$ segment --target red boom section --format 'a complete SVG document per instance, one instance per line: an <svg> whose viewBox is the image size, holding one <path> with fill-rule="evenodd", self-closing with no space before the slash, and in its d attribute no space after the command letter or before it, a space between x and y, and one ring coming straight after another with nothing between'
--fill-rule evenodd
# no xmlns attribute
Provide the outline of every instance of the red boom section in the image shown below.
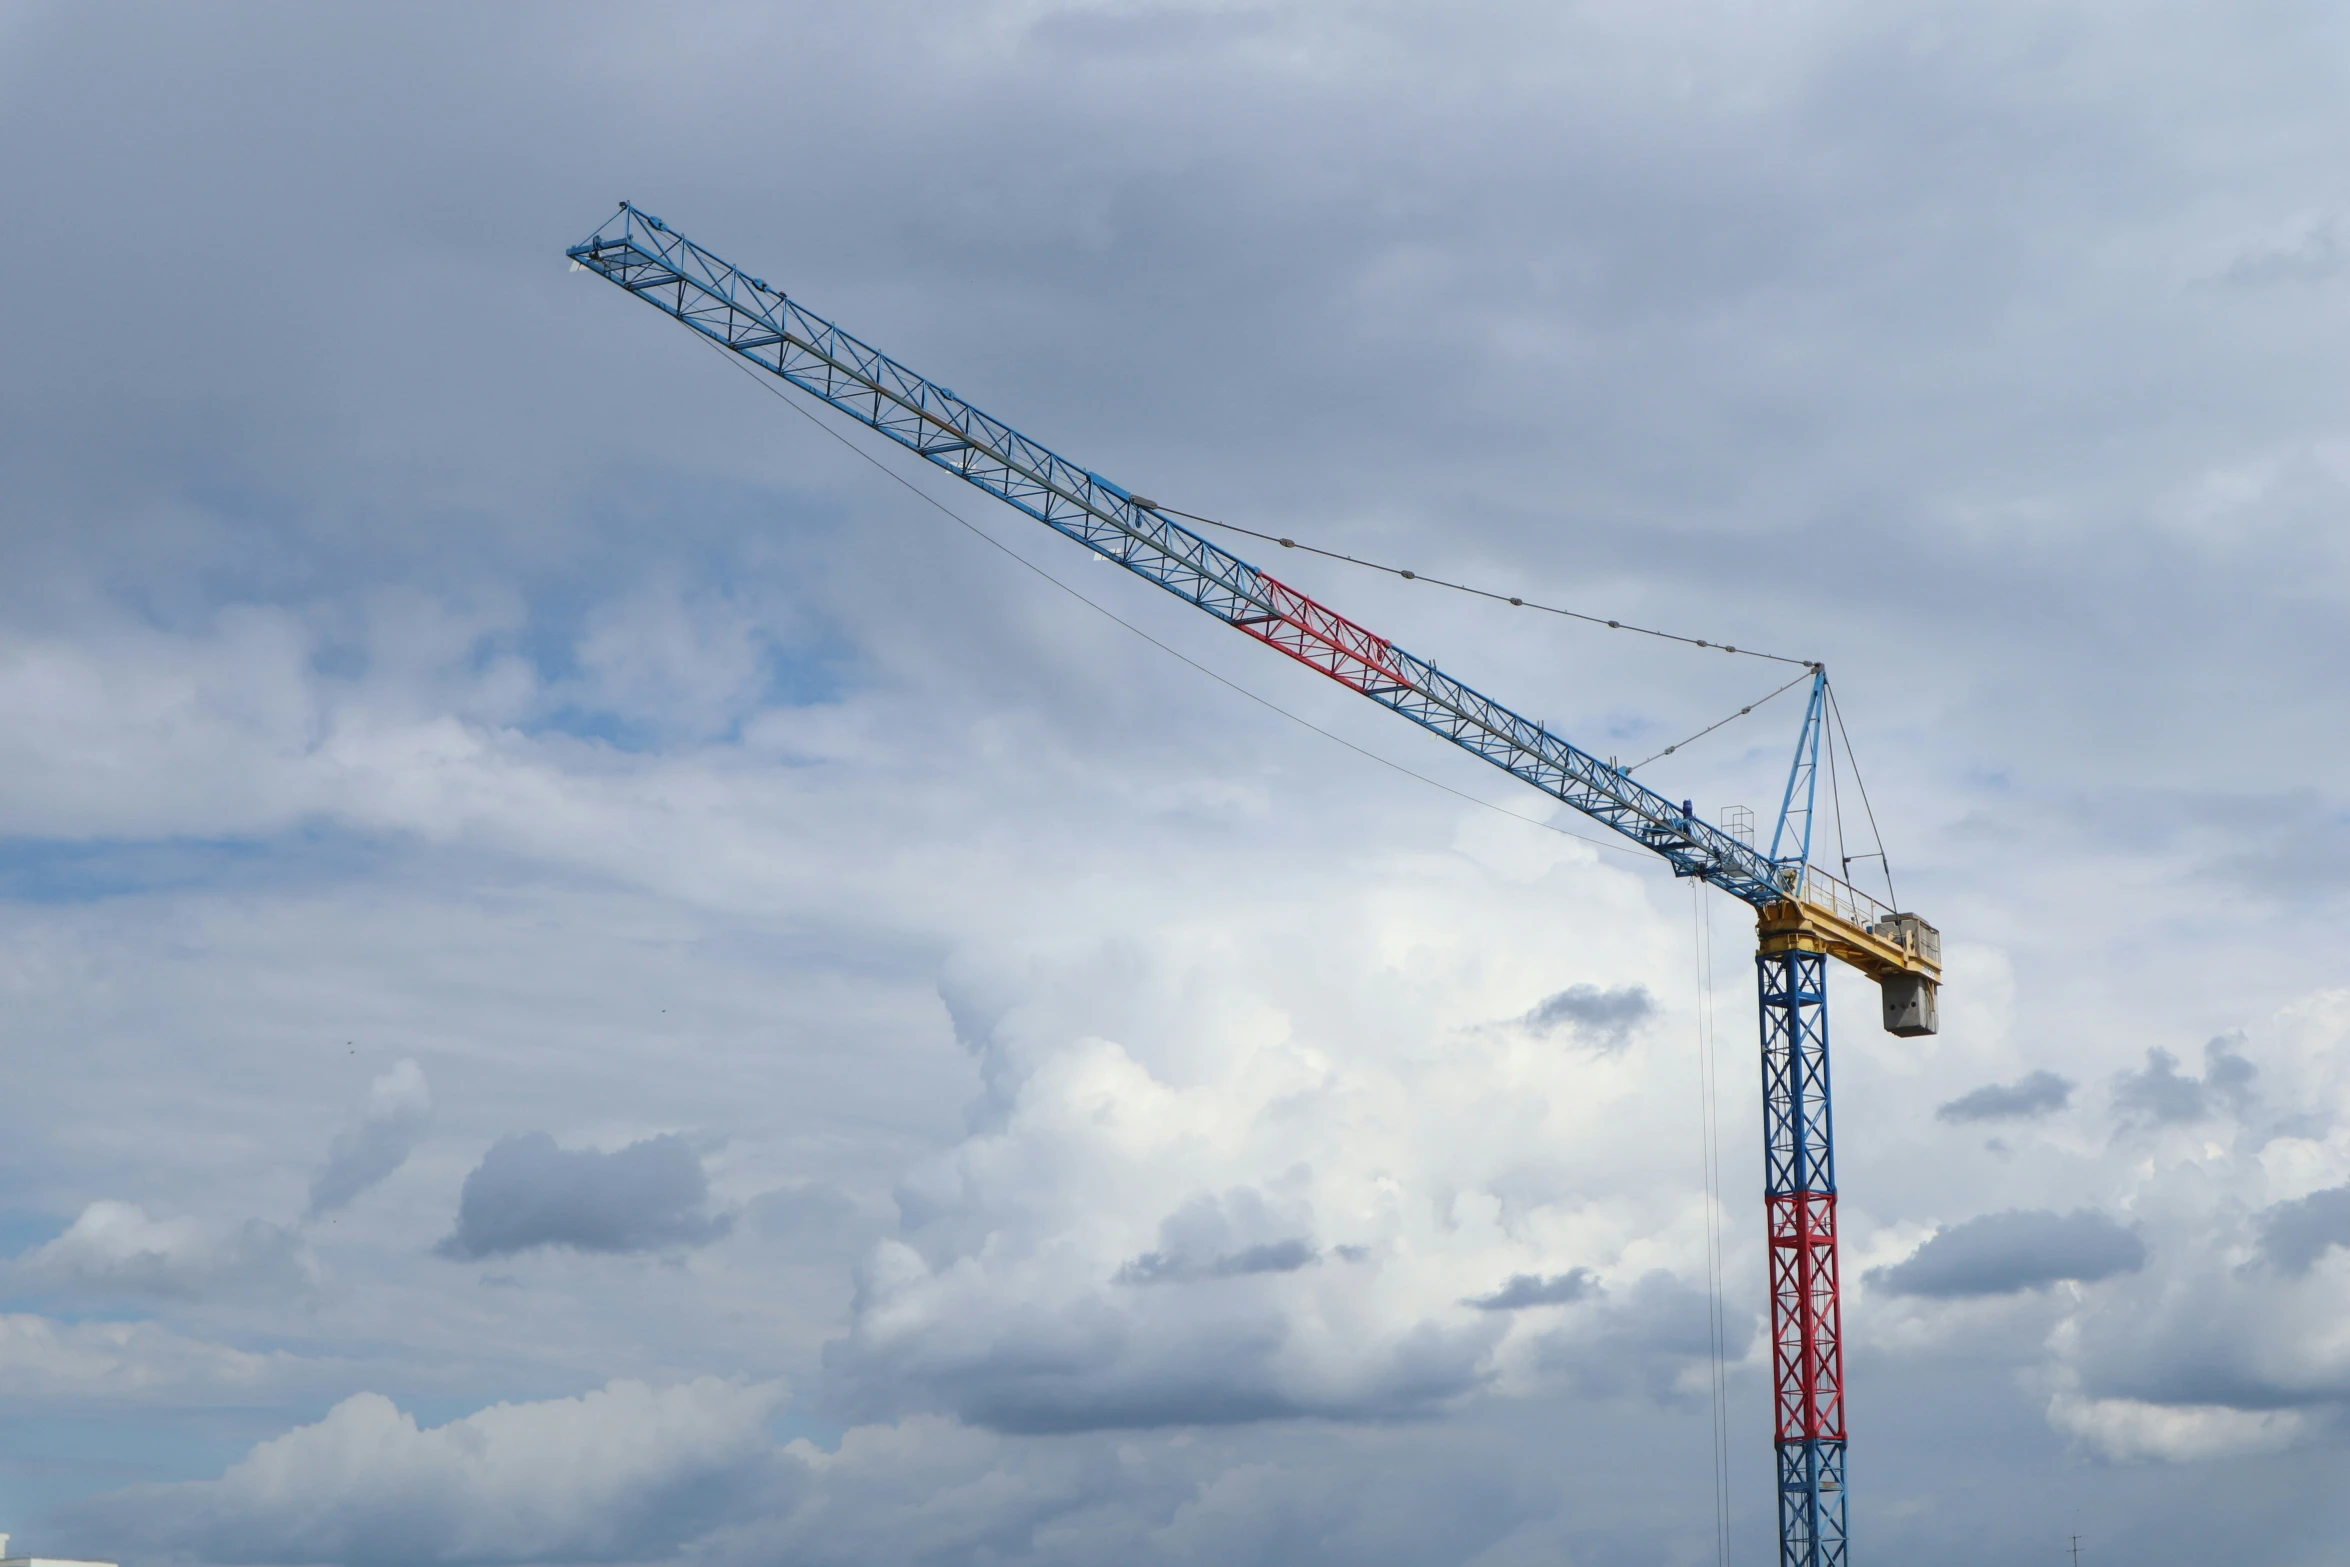
<svg viewBox="0 0 2350 1567"><path fill-rule="evenodd" d="M1836 1199L1834 1193L1798 1193L1768 1197L1777 1437L1780 1441L1845 1440L1841 1382L1840 1310L1835 1223Z"/></svg>
<svg viewBox="0 0 2350 1567"><path fill-rule="evenodd" d="M1260 571L1258 575L1274 613L1238 616L1231 622L1248 634L1362 693L1407 686L1409 682L1393 662L1390 642Z"/></svg>

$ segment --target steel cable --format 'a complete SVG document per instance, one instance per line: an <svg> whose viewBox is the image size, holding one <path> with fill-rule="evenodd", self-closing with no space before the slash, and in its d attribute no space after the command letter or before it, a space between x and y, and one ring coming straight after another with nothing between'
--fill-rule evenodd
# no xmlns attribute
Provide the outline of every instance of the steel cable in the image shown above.
<svg viewBox="0 0 2350 1567"><path fill-rule="evenodd" d="M1628 774L1672 754L1744 716L1817 673L1818 665L1806 666L1805 671L1772 692L1740 708L1736 712L1651 756L1625 769Z"/></svg>
<svg viewBox="0 0 2350 1567"><path fill-rule="evenodd" d="M1527 599L1440 578L1300 542L1290 537L1274 535L1137 498L1137 505L1212 527L1410 580L1465 593L1515 607L1528 608L1617 630L1623 630L1695 647L1812 668L1815 662L1672 633L1536 602Z"/></svg>

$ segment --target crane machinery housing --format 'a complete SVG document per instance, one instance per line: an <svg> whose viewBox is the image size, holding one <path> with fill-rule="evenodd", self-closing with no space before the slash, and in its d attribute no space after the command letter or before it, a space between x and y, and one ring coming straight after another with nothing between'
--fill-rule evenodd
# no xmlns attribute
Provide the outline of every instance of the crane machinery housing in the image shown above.
<svg viewBox="0 0 2350 1567"><path fill-rule="evenodd" d="M1887 906L1813 864L1812 821L1829 692L1824 665L1812 663L1808 704L1768 853L1438 669L1182 526L1156 502L1068 461L627 204L566 254L725 349L1185 601L1488 761L1663 858L1676 876L1701 880L1752 906L1757 918L1775 1462L1781 1567L1847 1567L1846 1445L1826 981L1827 959L1836 958L1879 982L1885 1029L1903 1037L1937 1032L1941 935L1919 916Z"/></svg>

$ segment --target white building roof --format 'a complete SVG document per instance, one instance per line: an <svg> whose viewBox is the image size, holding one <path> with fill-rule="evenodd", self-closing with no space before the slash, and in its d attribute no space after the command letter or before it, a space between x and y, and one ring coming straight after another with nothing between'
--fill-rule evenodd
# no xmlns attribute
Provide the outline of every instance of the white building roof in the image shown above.
<svg viewBox="0 0 2350 1567"><path fill-rule="evenodd" d="M25 1556L8 1556L6 1552L10 1536L0 1531L0 1567L117 1567L118 1564Z"/></svg>

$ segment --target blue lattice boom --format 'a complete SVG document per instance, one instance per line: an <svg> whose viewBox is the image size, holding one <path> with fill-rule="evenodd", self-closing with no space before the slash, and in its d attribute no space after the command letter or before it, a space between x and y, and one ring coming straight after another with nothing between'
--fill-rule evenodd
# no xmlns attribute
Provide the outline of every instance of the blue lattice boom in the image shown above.
<svg viewBox="0 0 2350 1567"><path fill-rule="evenodd" d="M625 204L610 223L568 252L571 258L668 313L718 344L1132 572L1466 749L1665 858L1677 875L1701 878L1758 908L1786 902L1799 875L1597 758L1166 517L1150 500L1061 457L639 211Z"/></svg>

